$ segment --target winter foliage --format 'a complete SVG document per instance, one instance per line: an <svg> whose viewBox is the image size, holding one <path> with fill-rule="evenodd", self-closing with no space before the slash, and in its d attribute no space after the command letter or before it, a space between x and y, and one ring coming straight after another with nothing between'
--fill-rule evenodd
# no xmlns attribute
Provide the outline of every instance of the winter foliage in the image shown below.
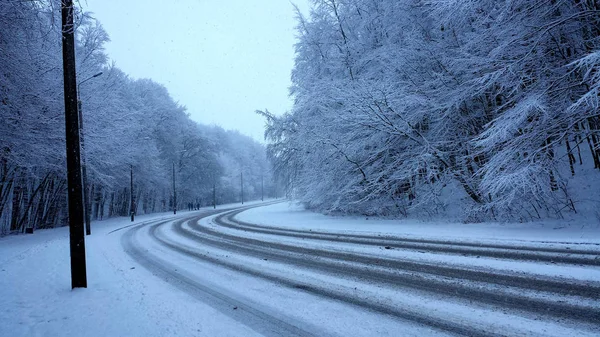
<svg viewBox="0 0 600 337"><path fill-rule="evenodd" d="M133 170L135 210L138 214L172 210L173 206L173 168L178 209L185 209L189 203L205 206L213 204L213 188L217 204L241 201L240 173L244 173L244 196L246 200L260 198L263 181L265 195L273 195L266 155L263 146L238 133L198 124L190 120L185 108L174 101L163 86L147 79L132 79L109 62L103 48L109 38L99 22L80 10L77 14L76 47L77 77L83 120L84 155L86 160L91 219L120 215L128 215L131 211L130 171ZM66 192L64 110L60 15L60 3L53 0L3 1L0 6L0 233L25 230L26 226L40 228L66 225ZM91 78L100 72L104 74Z"/></svg>
<svg viewBox="0 0 600 337"><path fill-rule="evenodd" d="M281 116L259 110L267 119L268 151L279 177L286 185L290 194L298 198L307 206L321 211L398 216L458 216L464 221L501 220L510 219L524 221L546 218L561 218L575 214L595 217L600 205L600 140L599 90L600 86L600 3L590 0L314 0L309 17L298 14L298 41L291 93L295 103L291 111Z"/></svg>

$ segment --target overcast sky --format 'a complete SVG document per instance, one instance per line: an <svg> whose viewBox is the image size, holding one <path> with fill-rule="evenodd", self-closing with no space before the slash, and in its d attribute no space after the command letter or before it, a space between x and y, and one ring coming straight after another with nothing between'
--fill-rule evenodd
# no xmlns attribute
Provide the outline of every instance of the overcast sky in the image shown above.
<svg viewBox="0 0 600 337"><path fill-rule="evenodd" d="M216 124L228 129L236 129L263 143L264 120L253 111L266 108L279 115L292 107L288 94L291 70L293 66L296 21L292 2L298 5L303 13L308 13L309 0L188 0L81 0L84 10L93 12L109 34L111 39L106 48L108 54L118 67L134 78L150 78L166 86L174 99L187 107L193 120L206 124Z"/></svg>

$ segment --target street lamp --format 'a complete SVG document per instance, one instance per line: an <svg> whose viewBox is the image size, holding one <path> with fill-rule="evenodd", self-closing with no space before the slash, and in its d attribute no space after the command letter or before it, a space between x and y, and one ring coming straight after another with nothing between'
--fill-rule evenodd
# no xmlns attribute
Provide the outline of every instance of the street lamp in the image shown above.
<svg viewBox="0 0 600 337"><path fill-rule="evenodd" d="M173 209L174 215L176 215L177 205L176 185L175 176L175 162L173 162L172 165L172 172L173 190L174 197L173 202Z"/></svg>
<svg viewBox="0 0 600 337"><path fill-rule="evenodd" d="M131 218L131 222L134 222L135 210L134 192L133 175L133 166L131 163L130 168L130 206Z"/></svg>
<svg viewBox="0 0 600 337"><path fill-rule="evenodd" d="M130 204L131 222L135 222L134 221L136 210L136 206L134 194L133 173L133 164L130 164L130 189L131 193L130 198ZM144 137L143 140L147 140L152 139L149 137Z"/></svg>
<svg viewBox="0 0 600 337"><path fill-rule="evenodd" d="M79 122L80 143L81 151L81 166L83 182L84 192L84 212L86 227L86 235L91 235L91 205L89 201L90 198L89 193L89 188L87 176L87 170L85 150L85 141L83 127L82 106L82 102L80 98L80 86L84 83L94 78L101 76L104 72L98 72L92 76L87 78L79 83L77 87Z"/></svg>
<svg viewBox="0 0 600 337"><path fill-rule="evenodd" d="M92 79L100 76L104 73L101 71L89 77L82 81L78 84L78 88L79 90L79 86L80 86L87 81L91 80Z"/></svg>
<svg viewBox="0 0 600 337"><path fill-rule="evenodd" d="M216 181L214 177L213 178L213 208L216 209Z"/></svg>
<svg viewBox="0 0 600 337"><path fill-rule="evenodd" d="M173 192L174 197L173 204L173 209L174 215L176 214L177 206L177 198L176 189L175 170L175 161L173 161L172 166L172 172ZM184 150L177 151L174 153L179 154L186 152L188 151L184 149Z"/></svg>

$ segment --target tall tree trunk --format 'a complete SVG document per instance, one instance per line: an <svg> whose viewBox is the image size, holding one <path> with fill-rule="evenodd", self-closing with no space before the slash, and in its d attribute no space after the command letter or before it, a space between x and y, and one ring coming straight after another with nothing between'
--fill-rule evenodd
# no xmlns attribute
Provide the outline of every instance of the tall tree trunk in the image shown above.
<svg viewBox="0 0 600 337"><path fill-rule="evenodd" d="M552 169L552 164L554 160L554 149L551 148L551 144L552 142L550 138L547 138L545 143L544 145L544 149L548 158L550 159L550 164L548 167L549 176L550 180L550 186L552 191L557 191L558 189L558 185L553 168Z"/></svg>
<svg viewBox="0 0 600 337"><path fill-rule="evenodd" d="M113 192L111 192L110 200L109 205L108 216L110 217L114 216L114 205L115 193Z"/></svg>
<svg viewBox="0 0 600 337"><path fill-rule="evenodd" d="M574 165L576 161L575 157L572 152L572 149L570 145L569 139L569 135L567 135L565 139L565 142L567 150L569 163L571 174L573 177L575 174Z"/></svg>
<svg viewBox="0 0 600 337"><path fill-rule="evenodd" d="M590 132L592 152L592 154L594 157L594 161L596 165L595 167L600 169L600 117L591 117L587 119Z"/></svg>
<svg viewBox="0 0 600 337"><path fill-rule="evenodd" d="M31 219L31 215L30 211L33 204L34 204L35 198L39 191L44 186L46 181L50 175L48 172L46 175L33 191L30 190L34 188L31 182L31 188L28 188L26 192L27 194L26 199L25 197L23 201L27 203L23 212L20 220L17 227L23 232L26 226L24 222ZM35 223L33 225L35 228Z"/></svg>

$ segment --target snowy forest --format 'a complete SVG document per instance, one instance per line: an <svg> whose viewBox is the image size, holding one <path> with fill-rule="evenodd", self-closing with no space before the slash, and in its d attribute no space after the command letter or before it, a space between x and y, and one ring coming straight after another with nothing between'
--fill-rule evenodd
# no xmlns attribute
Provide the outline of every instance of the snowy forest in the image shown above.
<svg viewBox="0 0 600 337"><path fill-rule="evenodd" d="M301 201L309 208L325 212L402 217L451 217L469 222L501 220L524 221L578 217L600 220L600 116L598 107L600 78L600 2L591 0L314 0L310 15L303 15L298 11L298 38L291 92L294 102L292 110L280 116L267 111L257 111L267 118L268 155L274 162L277 175L285 184L289 195Z"/></svg>
<svg viewBox="0 0 600 337"><path fill-rule="evenodd" d="M217 204L239 202L241 198L241 185L243 180L244 199L260 199L263 192L266 198L275 194L264 146L235 131L226 131L220 127L198 124L189 118L186 108L171 98L165 87L148 79L131 79L111 62L103 47L110 39L97 20L78 9L76 20L76 52L78 89L82 114L82 157L87 173L86 195L89 201L88 212L92 220L105 217L129 215L131 211L131 174L133 178L133 189L136 214L173 210L173 177L174 173L177 209L186 209L188 204L213 205L213 187ZM3 1L0 8L0 234L21 231L28 227L45 228L66 225L67 209L65 159L65 132L60 14L60 1L45 0L41 1Z"/></svg>
<svg viewBox="0 0 600 337"><path fill-rule="evenodd" d="M136 214L173 210L175 189L178 210L190 203L212 205L214 189L218 204L241 201L243 184L245 200L277 195L271 174L291 199L301 201L307 208L331 214L454 219L469 222L505 220L512 221L577 218L600 219L600 115L599 111L600 65L600 2L593 0L314 0L307 16L297 9L297 36L295 65L291 73L293 109L282 114L257 110L266 119L266 147L237 132L192 122L184 105L173 100L166 88L150 79L132 79L111 62L103 47L110 38L92 14L78 10L76 20L76 51L78 87L82 117L82 157L85 165L87 210L92 219L128 215L131 211L131 174ZM0 15L0 233L23 231L26 227L45 228L67 224L63 89L59 1L50 0L2 2Z"/></svg>

